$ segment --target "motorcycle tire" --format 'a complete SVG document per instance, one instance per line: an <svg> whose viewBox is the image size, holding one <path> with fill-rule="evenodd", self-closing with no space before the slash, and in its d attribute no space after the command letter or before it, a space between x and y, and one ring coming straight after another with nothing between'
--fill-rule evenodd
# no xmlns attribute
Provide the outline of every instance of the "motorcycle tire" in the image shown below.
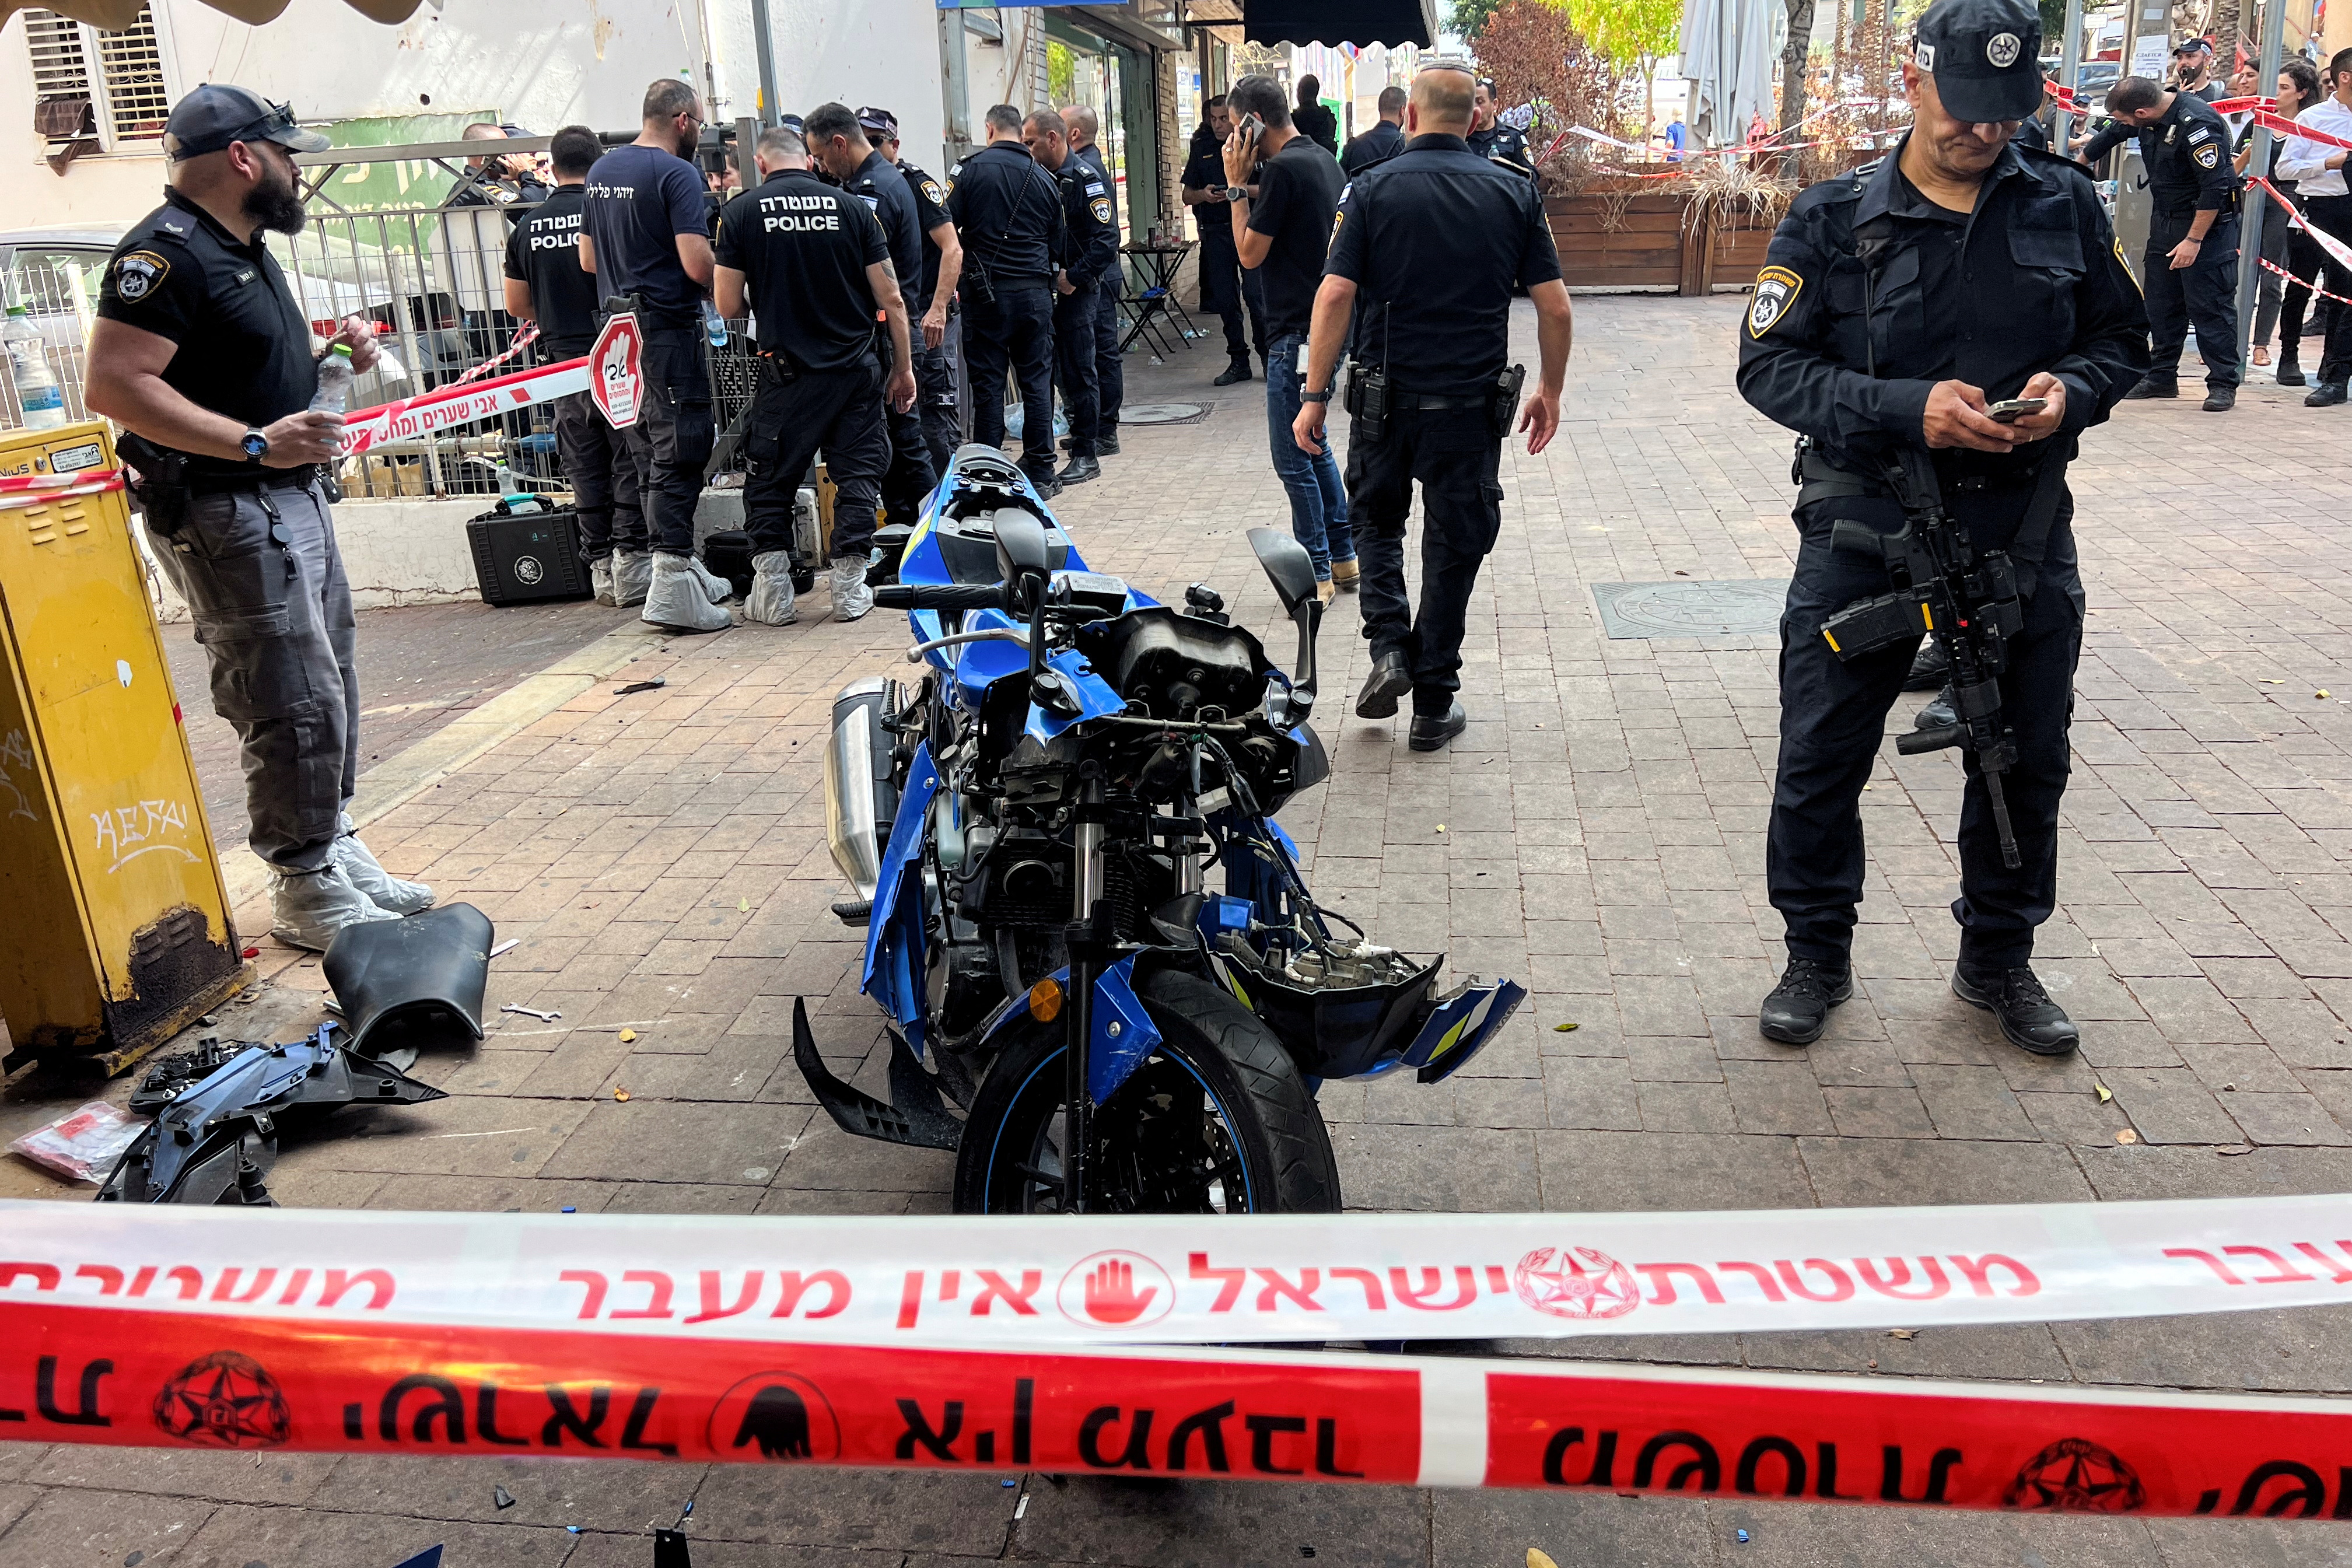
<svg viewBox="0 0 2352 1568"><path fill-rule="evenodd" d="M1295 1061L1265 1024L1224 991L1192 974L1173 971L1149 974L1136 988L1162 1041L1126 1083L1094 1112L1095 1147L1087 1185L1090 1212L1317 1213L1339 1210L1339 1185L1328 1131ZM971 1214L1059 1212L1060 1192L1058 1154L1064 1086L1063 1031L1055 1026L1030 1025L998 1057L975 1096L958 1152L954 1211ZM1140 1168L1138 1149L1167 1153L1156 1171ZM1204 1151L1204 1180L1184 1167L1194 1150ZM1195 1104L1208 1118L1194 1133L1185 1124Z"/></svg>

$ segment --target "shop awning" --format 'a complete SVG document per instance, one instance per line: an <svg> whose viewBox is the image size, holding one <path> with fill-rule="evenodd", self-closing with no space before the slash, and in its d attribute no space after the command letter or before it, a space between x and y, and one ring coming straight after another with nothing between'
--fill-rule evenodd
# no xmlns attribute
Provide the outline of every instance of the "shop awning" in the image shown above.
<svg viewBox="0 0 2352 1568"><path fill-rule="evenodd" d="M150 0L42 0L38 7L93 26L103 31L123 31L135 26ZM287 10L291 0L203 0L209 7L246 23L257 26L275 20ZM375 21L387 24L404 22L418 9L423 0L345 0L351 7ZM19 10L36 8L26 0L0 0L0 24Z"/></svg>
<svg viewBox="0 0 2352 1568"><path fill-rule="evenodd" d="M1254 43L1415 45L1426 47L1433 44L1437 31L1433 0L1242 0L1247 40Z"/></svg>

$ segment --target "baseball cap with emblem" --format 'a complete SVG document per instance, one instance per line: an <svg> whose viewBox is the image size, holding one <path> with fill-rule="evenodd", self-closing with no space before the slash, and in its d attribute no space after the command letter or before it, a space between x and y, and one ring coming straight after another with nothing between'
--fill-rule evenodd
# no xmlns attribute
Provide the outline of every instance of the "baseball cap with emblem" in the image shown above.
<svg viewBox="0 0 2352 1568"><path fill-rule="evenodd" d="M2181 40L2172 50L2172 55L2176 58L2185 55L2195 54L2210 55L2214 53L2214 47L2210 40L2200 36L2191 36Z"/></svg>
<svg viewBox="0 0 2352 1568"><path fill-rule="evenodd" d="M163 145L175 163L224 150L234 142L272 141L294 152L319 152L331 145L326 136L299 128L289 106L271 103L249 89L226 84L205 84L187 93L173 107L166 123Z"/></svg>
<svg viewBox="0 0 2352 1568"><path fill-rule="evenodd" d="M2037 10L2023 0L1937 0L1917 21L1914 37L1914 63L1932 76L1945 110L1958 120L1971 122L2016 121L2033 116L2043 106L2043 79L2038 60L2042 33Z"/></svg>
<svg viewBox="0 0 2352 1568"><path fill-rule="evenodd" d="M877 132L888 139L897 139L898 135L898 124L895 115L885 110L872 107L860 107L856 112L857 121L862 129L869 132Z"/></svg>

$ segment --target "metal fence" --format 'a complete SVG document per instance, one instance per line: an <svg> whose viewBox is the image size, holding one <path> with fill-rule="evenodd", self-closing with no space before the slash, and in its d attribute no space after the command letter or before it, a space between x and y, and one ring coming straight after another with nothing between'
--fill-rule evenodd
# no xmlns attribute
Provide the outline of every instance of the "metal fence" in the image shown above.
<svg viewBox="0 0 2352 1568"><path fill-rule="evenodd" d="M298 156L308 221L301 234L268 236L299 307L321 339L347 316L361 315L375 324L385 359L353 389L352 407L373 405L451 385L510 347L523 324L503 309L506 237L537 204L499 200L492 170L467 164L484 155L525 157L543 153L550 138L505 141L342 148ZM348 497L494 496L516 489L568 488L556 453L551 410L543 405L519 410L498 420L381 445L344 464L340 478ZM71 419L89 416L82 396L87 346L104 266L124 226L0 237L7 302L27 304ZM711 472L732 466L738 429L753 391L755 364L740 322L730 322L727 346L706 349L719 431ZM0 426L22 423L14 381L0 365ZM494 374L553 362L536 343Z"/></svg>

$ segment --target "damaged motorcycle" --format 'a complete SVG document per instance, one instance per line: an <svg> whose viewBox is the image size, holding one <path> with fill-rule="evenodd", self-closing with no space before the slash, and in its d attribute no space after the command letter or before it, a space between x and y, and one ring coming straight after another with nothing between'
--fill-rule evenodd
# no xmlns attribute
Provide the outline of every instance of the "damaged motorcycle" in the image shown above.
<svg viewBox="0 0 2352 1568"><path fill-rule="evenodd" d="M1307 553L1286 532L1254 529L1248 539L1297 636L1294 668L1286 673L1202 584L1171 607L1087 565L1017 467L992 447L966 446L930 500L877 604L908 612L918 678L859 680L836 697L825 764L829 847L857 894L834 912L866 931L860 987L884 1012L891 1100L883 1102L837 1078L818 1054L803 1000L794 1013L795 1060L835 1122L855 1135L955 1152L955 1209L966 1213L1242 1213L1338 1211L1342 1201L1330 1142L1314 1098L1321 1082L1410 1071L1428 1084L1455 1073L1498 1033L1526 993L1511 981L1472 979L1441 991L1443 955L1413 956L1383 946L1310 892L1277 813L1329 773L1312 726L1320 605Z"/></svg>

